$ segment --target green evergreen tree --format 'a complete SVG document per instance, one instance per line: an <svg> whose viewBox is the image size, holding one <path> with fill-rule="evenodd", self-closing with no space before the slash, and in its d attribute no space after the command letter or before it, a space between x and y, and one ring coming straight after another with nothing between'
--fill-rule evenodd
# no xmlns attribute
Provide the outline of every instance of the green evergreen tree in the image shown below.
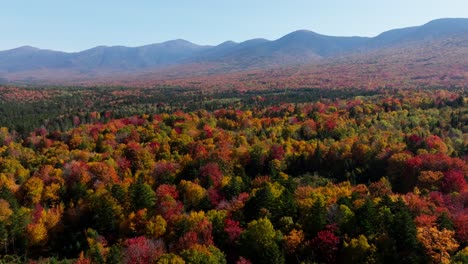
<svg viewBox="0 0 468 264"><path fill-rule="evenodd" d="M135 212L136 211L145 208L151 208L155 205L156 199L156 195L154 191L152 190L151 186L143 182L143 177L139 176L137 182L133 184L129 187L129 192L130 196L131 204Z"/></svg>

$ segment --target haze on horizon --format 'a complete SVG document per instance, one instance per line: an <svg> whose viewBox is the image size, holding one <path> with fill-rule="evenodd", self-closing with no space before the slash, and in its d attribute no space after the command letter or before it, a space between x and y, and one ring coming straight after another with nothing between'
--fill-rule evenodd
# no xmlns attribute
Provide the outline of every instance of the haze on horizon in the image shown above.
<svg viewBox="0 0 468 264"><path fill-rule="evenodd" d="M384 3L367 0L346 1L332 0L321 3L305 0L275 1L258 0L254 1L241 0L227 3L213 0L197 1L182 0L176 1L111 1L107 0L97 1L86 0L80 1L47 0L39 1L4 1L0 18L0 31L3 36L0 45L0 51L27 45L42 48L64 51L79 51L101 45L113 45L138 46L181 38L197 44L216 45L227 40L239 42L249 39L261 37L272 40L299 29L305 29L328 35L341 36L374 36L389 29L420 25L435 19L449 17L468 17L468 2L464 0L417 0L411 1L397 0Z"/></svg>

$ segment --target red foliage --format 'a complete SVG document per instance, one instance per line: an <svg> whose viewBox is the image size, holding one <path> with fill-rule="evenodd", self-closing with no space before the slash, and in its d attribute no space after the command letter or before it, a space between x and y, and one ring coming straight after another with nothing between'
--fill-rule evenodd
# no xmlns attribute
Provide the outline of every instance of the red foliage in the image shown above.
<svg viewBox="0 0 468 264"><path fill-rule="evenodd" d="M253 263L249 260L244 258L245 257L240 257L238 261L237 260L236 264L251 264Z"/></svg>
<svg viewBox="0 0 468 264"><path fill-rule="evenodd" d="M212 223L208 220L206 218L197 223L196 227L195 228L198 234L198 243L200 244L213 245L212 227Z"/></svg>
<svg viewBox="0 0 468 264"><path fill-rule="evenodd" d="M208 189L208 198L212 205L216 206L223 200L223 196L221 194L218 189L213 188L209 188L211 189Z"/></svg>
<svg viewBox="0 0 468 264"><path fill-rule="evenodd" d="M155 174L157 178L167 178L171 176L171 175L175 175L175 174L180 167L180 165L174 162L162 161L158 161L155 166L154 171Z"/></svg>
<svg viewBox="0 0 468 264"><path fill-rule="evenodd" d="M408 168L418 170L418 171L423 170L441 171L444 172L450 170L448 169L454 170L458 170L464 172L468 172L468 167L464 161L458 158L453 158L443 154L424 154L408 159L407 164Z"/></svg>
<svg viewBox="0 0 468 264"><path fill-rule="evenodd" d="M210 126L206 125L205 125L203 129L205 137L208 138L214 137L213 136L213 130Z"/></svg>
<svg viewBox="0 0 468 264"><path fill-rule="evenodd" d="M224 224L225 224L224 230L228 235L230 241L232 242L239 238L243 230L240 226L240 222L229 219L226 219Z"/></svg>
<svg viewBox="0 0 468 264"><path fill-rule="evenodd" d="M202 177L203 183L204 181L205 186L214 186L216 187L220 185L222 177L223 177L221 170L219 168L218 164L213 162L210 162L200 168L200 173Z"/></svg>
<svg viewBox="0 0 468 264"><path fill-rule="evenodd" d="M283 146L279 145L273 145L271 148L270 153L271 159L283 160L285 152Z"/></svg>
<svg viewBox="0 0 468 264"><path fill-rule="evenodd" d="M435 225L435 220L436 222L437 217L433 215L429 215L424 214L417 216L415 219L415 224L419 227L431 227Z"/></svg>
<svg viewBox="0 0 468 264"><path fill-rule="evenodd" d="M468 244L468 214L465 208L464 212L460 212L459 214L455 216L453 220L455 227L456 233L456 237L459 242L463 244Z"/></svg>
<svg viewBox="0 0 468 264"><path fill-rule="evenodd" d="M120 170L121 171L125 171L129 169L130 169L131 165L131 163L128 159L124 157L119 157L121 158L117 159L117 164Z"/></svg>
<svg viewBox="0 0 468 264"><path fill-rule="evenodd" d="M156 191L157 205L157 212L162 215L163 218L168 221L175 219L175 217L181 214L183 209L183 204L179 201L177 201L179 194L174 185L163 184L158 187Z"/></svg>
<svg viewBox="0 0 468 264"><path fill-rule="evenodd" d="M160 185L156 190L156 196L158 200L162 200L166 197L168 196L175 200L178 199L179 195L179 194L175 186L174 185L164 184L162 185Z"/></svg>
<svg viewBox="0 0 468 264"><path fill-rule="evenodd" d="M38 203L35 206L35 207L32 213L32 221L33 223L37 223L40 219L42 216L43 210L44 210L42 206Z"/></svg>
<svg viewBox="0 0 468 264"><path fill-rule="evenodd" d="M335 259L337 254L338 248L340 242L340 238L333 233L332 231L328 230L324 230L319 232L318 232L316 237L311 240L311 246L319 261L319 262L330 263L335 263Z"/></svg>
<svg viewBox="0 0 468 264"><path fill-rule="evenodd" d="M194 231L189 231L184 234L184 235L180 237L176 246L178 250L182 250L191 248L192 247L197 244L198 244L198 234Z"/></svg>
<svg viewBox="0 0 468 264"><path fill-rule="evenodd" d="M160 256L164 253L164 244L160 241L155 241L148 239L143 236L128 239L125 243L126 247L124 256L125 256L126 263L136 263L141 264L152 263Z"/></svg>
<svg viewBox="0 0 468 264"><path fill-rule="evenodd" d="M413 144L418 145L422 143L423 139L423 138L415 134L412 135L408 137L409 142L411 142Z"/></svg>
<svg viewBox="0 0 468 264"><path fill-rule="evenodd" d="M456 192L461 192L466 190L467 186L467 184L463 172L462 172L458 170L450 170L444 173L444 178L442 184L442 190L447 193Z"/></svg>
<svg viewBox="0 0 468 264"><path fill-rule="evenodd" d="M177 250L182 250L192 248L193 246L198 244L203 245L213 245L212 228L212 224L207 219L203 219L197 223L193 228L193 229L187 232L179 238L178 242L176 246Z"/></svg>
<svg viewBox="0 0 468 264"><path fill-rule="evenodd" d="M191 154L194 158L201 159L201 160L207 157L208 153L208 152L205 147L201 143L197 143L194 142L190 143L191 153Z"/></svg>
<svg viewBox="0 0 468 264"><path fill-rule="evenodd" d="M325 129L329 132L334 130L336 126L337 125L335 120L331 119L328 119L325 123L324 128L325 126Z"/></svg>
<svg viewBox="0 0 468 264"><path fill-rule="evenodd" d="M64 166L64 173L67 185L70 186L75 183L80 182L84 184L85 184L89 183L91 179L91 175L88 170L89 170L89 166L86 162L74 160Z"/></svg>

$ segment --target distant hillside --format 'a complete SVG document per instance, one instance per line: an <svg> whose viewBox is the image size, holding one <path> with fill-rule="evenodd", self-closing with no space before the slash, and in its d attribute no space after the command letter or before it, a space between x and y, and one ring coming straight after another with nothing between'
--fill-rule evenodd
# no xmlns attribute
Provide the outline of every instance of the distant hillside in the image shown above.
<svg viewBox="0 0 468 264"><path fill-rule="evenodd" d="M452 59L462 60L468 56L466 38L468 34L468 18L450 18L435 20L421 26L390 30L372 38L362 37L340 37L328 36L305 30L295 31L276 40L254 39L239 43L228 41L216 46L201 46L181 39L138 47L111 46L101 46L80 52L70 53L39 49L27 46L0 52L0 79L12 82L44 82L88 80L94 78L123 78L139 76L156 76L161 79L218 74L254 70L260 70L307 65L337 63L354 58L359 61L364 61L371 56L375 58L382 56L400 56L403 62L407 56L411 60L418 49L431 52L431 45L437 43L438 54L450 54L452 50L461 56ZM443 41L447 46L439 46ZM402 52L409 53L402 57ZM466 49L465 53L459 49Z"/></svg>

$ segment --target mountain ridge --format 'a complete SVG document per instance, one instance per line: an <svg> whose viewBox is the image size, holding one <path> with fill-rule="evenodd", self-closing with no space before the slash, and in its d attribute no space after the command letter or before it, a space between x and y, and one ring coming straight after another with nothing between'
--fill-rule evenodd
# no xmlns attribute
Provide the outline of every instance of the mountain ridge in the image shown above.
<svg viewBox="0 0 468 264"><path fill-rule="evenodd" d="M223 72L253 69L264 69L322 63L331 60L352 54L366 54L385 49L394 48L396 52L400 47L430 45L431 42L463 36L468 36L468 18L446 18L433 20L420 26L388 30L374 37L362 37L356 36L346 37L322 35L313 31L303 29L294 31L274 40L269 40L260 38L247 40L242 42L226 41L217 45L199 45L183 39L178 39L135 47L128 47L119 45L111 46L99 46L77 52L64 52L25 46L0 52L0 78L4 80L27 79L41 79L41 72L67 72L74 77L80 77L119 74L137 74L142 72L167 70L176 67L187 67L191 65L205 64L213 65L213 72ZM47 76L42 79L47 80Z"/></svg>

